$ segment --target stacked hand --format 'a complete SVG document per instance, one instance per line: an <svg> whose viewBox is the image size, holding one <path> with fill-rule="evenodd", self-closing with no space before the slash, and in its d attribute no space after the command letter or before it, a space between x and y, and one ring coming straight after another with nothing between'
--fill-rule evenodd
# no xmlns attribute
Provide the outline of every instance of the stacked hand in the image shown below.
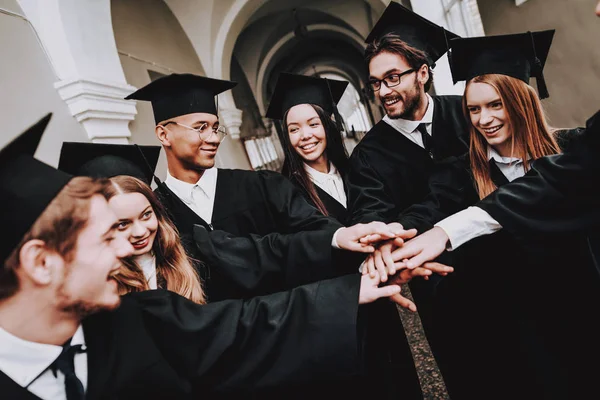
<svg viewBox="0 0 600 400"><path fill-rule="evenodd" d="M390 278L389 285L402 285L419 276L427 279L433 272L444 276L453 271L453 268L436 262L431 262L444 251L448 238L444 231L437 227L416 237L416 229L406 230L398 223L387 224L389 230L397 233L397 237L391 238L376 234L370 234L361 238L360 242L366 245L376 247L364 262L362 272L373 278L377 277L383 283L388 281L388 275ZM405 308L416 311L416 307L413 302L398 293L391 296L391 300Z"/></svg>

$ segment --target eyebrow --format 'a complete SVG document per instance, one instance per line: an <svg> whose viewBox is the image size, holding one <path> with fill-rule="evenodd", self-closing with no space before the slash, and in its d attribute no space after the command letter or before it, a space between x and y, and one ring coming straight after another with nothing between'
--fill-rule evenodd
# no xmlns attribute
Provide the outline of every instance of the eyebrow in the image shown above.
<svg viewBox="0 0 600 400"><path fill-rule="evenodd" d="M387 71L383 74L383 77L385 77L393 73L399 73L400 71L399 69L395 68L394 68ZM369 80L376 80L377 78L371 75L369 76Z"/></svg>
<svg viewBox="0 0 600 400"><path fill-rule="evenodd" d="M499 97L494 100L492 100L486 103L486 105L493 104L493 103L502 102L502 99ZM467 103L467 107L475 107L479 105L475 105Z"/></svg>
<svg viewBox="0 0 600 400"><path fill-rule="evenodd" d="M148 211L150 210L148 209L152 209L153 210L151 205L147 206L140 214L140 216L142 216Z"/></svg>
<svg viewBox="0 0 600 400"><path fill-rule="evenodd" d="M113 231L116 230L120 222L121 221L116 221L118 222L113 223L111 227L102 235L102 238L105 238L111 234L112 234Z"/></svg>

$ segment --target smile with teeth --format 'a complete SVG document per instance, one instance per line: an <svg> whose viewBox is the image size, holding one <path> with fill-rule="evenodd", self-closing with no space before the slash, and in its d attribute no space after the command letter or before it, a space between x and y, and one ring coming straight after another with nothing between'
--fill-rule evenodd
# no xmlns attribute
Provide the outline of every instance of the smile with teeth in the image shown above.
<svg viewBox="0 0 600 400"><path fill-rule="evenodd" d="M485 133L488 134L492 134L496 132L504 126L502 125L500 125L495 127L489 128L482 128Z"/></svg>
<svg viewBox="0 0 600 400"><path fill-rule="evenodd" d="M136 248L143 247L147 245L148 241L148 237L147 237L143 239L135 242L131 242L132 246Z"/></svg>
<svg viewBox="0 0 600 400"><path fill-rule="evenodd" d="M384 102L384 104L388 106L391 105L395 104L400 101L400 98L396 97L396 98L385 99Z"/></svg>
<svg viewBox="0 0 600 400"><path fill-rule="evenodd" d="M302 149L306 151L311 150L317 146L318 142L314 142L316 143L312 143L301 146Z"/></svg>

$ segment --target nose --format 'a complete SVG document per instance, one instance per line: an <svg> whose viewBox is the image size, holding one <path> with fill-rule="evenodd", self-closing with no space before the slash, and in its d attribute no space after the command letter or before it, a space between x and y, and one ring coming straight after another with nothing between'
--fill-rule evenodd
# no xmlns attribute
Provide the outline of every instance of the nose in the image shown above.
<svg viewBox="0 0 600 400"><path fill-rule="evenodd" d="M305 140L308 139L313 136L312 130L308 128L304 127L305 128L300 128L300 136L301 140Z"/></svg>
<svg viewBox="0 0 600 400"><path fill-rule="evenodd" d="M123 258L133 255L134 250L130 242L126 238L122 237L117 237L113 240L113 244L116 255L119 258Z"/></svg>
<svg viewBox="0 0 600 400"><path fill-rule="evenodd" d="M219 144L221 140L218 133L214 131L211 130L211 131L208 137L204 139L205 144L206 143L218 145Z"/></svg>
<svg viewBox="0 0 600 400"><path fill-rule="evenodd" d="M390 88L389 88L383 83L382 83L379 90L379 96L382 97L383 97L392 92Z"/></svg>
<svg viewBox="0 0 600 400"><path fill-rule="evenodd" d="M145 235L147 231L146 227L141 223L139 221L135 221L137 222L132 223L131 234L132 236L137 237L141 237Z"/></svg>
<svg viewBox="0 0 600 400"><path fill-rule="evenodd" d="M479 125L483 126L491 124L493 120L493 114L485 109L482 109L480 113L479 124Z"/></svg>

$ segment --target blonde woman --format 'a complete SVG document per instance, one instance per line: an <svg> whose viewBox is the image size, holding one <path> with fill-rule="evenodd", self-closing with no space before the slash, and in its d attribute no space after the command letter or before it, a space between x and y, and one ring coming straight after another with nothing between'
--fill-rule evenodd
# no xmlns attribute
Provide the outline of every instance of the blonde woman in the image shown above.
<svg viewBox="0 0 600 400"><path fill-rule="evenodd" d="M133 255L124 261L125 267L118 276L117 280L122 294L131 292L162 288L175 292L199 304L204 304L206 300L198 274L192 262L188 257L175 227L168 218L163 206L159 202L149 186L135 177L121 175L110 178L111 185L107 187L105 195L109 202L109 206L119 219L118 234L125 236L134 248Z"/></svg>

